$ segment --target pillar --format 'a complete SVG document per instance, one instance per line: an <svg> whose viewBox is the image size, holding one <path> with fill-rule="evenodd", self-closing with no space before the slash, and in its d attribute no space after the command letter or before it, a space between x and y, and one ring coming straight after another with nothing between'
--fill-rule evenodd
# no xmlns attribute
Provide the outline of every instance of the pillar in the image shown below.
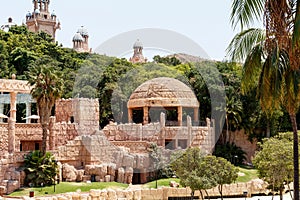
<svg viewBox="0 0 300 200"><path fill-rule="evenodd" d="M31 116L31 103L27 102L26 105L26 117ZM31 123L31 119L26 119L26 123Z"/></svg>
<svg viewBox="0 0 300 200"><path fill-rule="evenodd" d="M17 93L15 92L11 92L10 95L10 117L8 121L8 143L8 149L9 153L13 153L15 150L15 132L16 114L16 101Z"/></svg>
<svg viewBox="0 0 300 200"><path fill-rule="evenodd" d="M132 108L128 108L128 122L131 123L133 122L133 112Z"/></svg>
<svg viewBox="0 0 300 200"><path fill-rule="evenodd" d="M199 125L199 108L197 107L198 108L194 108L194 122L198 127Z"/></svg>
<svg viewBox="0 0 300 200"><path fill-rule="evenodd" d="M143 107L143 124L148 124L149 122L149 108L147 107Z"/></svg>
<svg viewBox="0 0 300 200"><path fill-rule="evenodd" d="M187 146L190 147L192 143L193 138L192 135L192 121L190 116L187 116L187 127L188 133L187 142Z"/></svg>
<svg viewBox="0 0 300 200"><path fill-rule="evenodd" d="M182 126L182 113L183 111L182 106L180 106L177 108L178 118L178 126Z"/></svg>
<svg viewBox="0 0 300 200"><path fill-rule="evenodd" d="M0 113L5 114L3 113L4 111L4 104L0 103ZM4 122L3 121L2 117L1 119L0 117L0 123Z"/></svg>

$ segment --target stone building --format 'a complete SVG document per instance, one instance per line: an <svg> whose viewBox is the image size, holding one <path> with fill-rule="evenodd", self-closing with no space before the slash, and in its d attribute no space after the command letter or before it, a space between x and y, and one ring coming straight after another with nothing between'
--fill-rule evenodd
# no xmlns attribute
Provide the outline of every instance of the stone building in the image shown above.
<svg viewBox="0 0 300 200"><path fill-rule="evenodd" d="M130 62L135 63L145 63L147 62L147 58L144 58L143 53L143 45L139 40L139 39L134 43L133 47L133 51L134 49L133 55L129 60Z"/></svg>
<svg viewBox="0 0 300 200"><path fill-rule="evenodd" d="M86 99L82 98L70 99L62 99L56 102L55 115L51 117L51 121L49 125L48 150L54 154L61 165L59 178L64 181L116 181L126 183L144 183L148 181L152 171L152 166L148 154L148 149L151 143L155 143L163 148L169 155L171 150L184 149L190 146L200 147L211 153L214 142L214 127L208 118L205 126L199 126L198 119L199 104L191 89L181 82L175 79L162 77L145 82L133 92L128 102L129 123L121 124L112 123L106 126L103 130L99 130L99 103L97 99ZM17 104L27 102L27 110L31 110L30 104L35 103L29 98L25 99L19 94L28 94L31 90L26 81L15 80L15 75L12 80L0 79L0 93L0 105L7 103L7 98L11 102L7 121L0 122L0 148L1 152L0 159L0 193L9 193L23 185L25 174L18 169L22 165L24 156L30 151L41 149L42 131L40 123L25 122L17 122ZM31 113L27 111L27 116Z"/></svg>
<svg viewBox="0 0 300 200"><path fill-rule="evenodd" d="M78 52L91 52L91 50L88 43L89 35L87 29L82 26L78 30L74 36L72 40L73 42L73 49Z"/></svg>
<svg viewBox="0 0 300 200"><path fill-rule="evenodd" d="M55 34L57 29L60 29L60 23L57 19L57 17L54 11L50 14L49 9L50 0L33 0L33 12L28 12L26 15L26 24L29 30L33 32L38 32L43 31L47 33L52 36L55 41Z"/></svg>

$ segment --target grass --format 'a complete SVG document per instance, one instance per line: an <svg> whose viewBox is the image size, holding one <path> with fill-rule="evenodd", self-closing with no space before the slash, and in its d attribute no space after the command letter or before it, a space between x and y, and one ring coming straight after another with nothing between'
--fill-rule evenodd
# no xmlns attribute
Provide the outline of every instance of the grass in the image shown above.
<svg viewBox="0 0 300 200"><path fill-rule="evenodd" d="M243 176L239 175L236 182L247 182L253 180L251 179L255 179L258 178L258 174L257 170L252 168L240 166L241 167L237 167L239 168L239 173L243 174Z"/></svg>
<svg viewBox="0 0 300 200"><path fill-rule="evenodd" d="M82 183L78 183L61 182L61 183L56 185L55 188L55 193L54 190L54 186L49 186L41 188L42 187L34 188L24 188L14 192L9 195L10 196L28 196L30 191L34 191L34 195L37 196L43 196L48 194L50 195L54 194L58 194L70 192L75 192L80 189L80 191L84 192L88 192L92 189L100 189L109 188L116 189L114 188L124 189L128 187L128 186L129 185L120 183L112 182L98 182L86 183L80 182ZM247 182L253 179L254 179L258 178L257 171L257 170L252 168L240 166L238 171L244 176L238 176L238 178L236 182ZM170 181L174 181L178 183L181 181L177 178L170 178L168 179L161 179L157 181L158 185L158 187L166 186L167 188L169 185ZM148 188L155 188L156 184L156 181L152 181L147 183L143 185L143 187Z"/></svg>
<svg viewBox="0 0 300 200"><path fill-rule="evenodd" d="M180 179L179 181L179 178L167 178L165 179L161 179L157 180L157 183L158 187L167 186L169 186L170 181L174 181L178 183L179 183ZM153 182L149 182L145 184L144 185L145 188L155 188L156 184L156 181L151 181Z"/></svg>
<svg viewBox="0 0 300 200"><path fill-rule="evenodd" d="M80 189L83 192L87 192L91 190L92 189L99 189L110 188L114 189L115 188L124 189L128 187L128 186L129 185L120 183L112 182L98 182L86 183L80 182L82 183L66 182L60 182L62 183L56 185L55 188L55 193L54 190L54 186L40 187L34 188L24 188L16 191L10 194L9 196L15 196L13 197L20 196L28 196L30 191L34 191L34 196L41 196L49 194L49 195L56 194L60 194L70 192L75 192Z"/></svg>

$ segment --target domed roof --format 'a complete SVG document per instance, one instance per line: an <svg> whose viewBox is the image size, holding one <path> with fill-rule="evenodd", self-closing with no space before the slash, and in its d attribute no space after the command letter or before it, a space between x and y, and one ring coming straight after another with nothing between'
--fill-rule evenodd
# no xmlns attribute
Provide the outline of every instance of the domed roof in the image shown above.
<svg viewBox="0 0 300 200"><path fill-rule="evenodd" d="M56 14L53 9L53 13L52 11L51 16L56 16Z"/></svg>
<svg viewBox="0 0 300 200"><path fill-rule="evenodd" d="M35 14L40 14L40 10L39 9L35 9L34 13L35 11Z"/></svg>
<svg viewBox="0 0 300 200"><path fill-rule="evenodd" d="M186 85L182 82L173 78L164 77L160 77L156 78L147 81L139 86L131 95L127 105L129 109L130 108L138 108L147 106L148 107L161 107L159 106L168 107L175 107L179 106L186 107L199 108L199 103L193 91Z"/></svg>
<svg viewBox="0 0 300 200"><path fill-rule="evenodd" d="M31 17L32 15L30 11L28 11L28 14L27 12L26 17Z"/></svg>
<svg viewBox="0 0 300 200"><path fill-rule="evenodd" d="M143 45L139 40L138 38L137 41L134 43L133 48L143 48Z"/></svg>
<svg viewBox="0 0 300 200"><path fill-rule="evenodd" d="M82 26L80 26L82 27L78 29L78 32L83 36L89 36L87 29Z"/></svg>
<svg viewBox="0 0 300 200"><path fill-rule="evenodd" d="M74 41L84 41L84 40L80 33L78 32L74 35L73 40Z"/></svg>

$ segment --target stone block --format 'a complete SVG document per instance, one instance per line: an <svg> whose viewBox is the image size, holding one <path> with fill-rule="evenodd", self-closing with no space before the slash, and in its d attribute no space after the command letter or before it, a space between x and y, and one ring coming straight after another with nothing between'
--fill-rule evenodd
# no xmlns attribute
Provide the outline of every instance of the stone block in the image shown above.
<svg viewBox="0 0 300 200"><path fill-rule="evenodd" d="M106 175L104 179L104 182L110 182L111 178L111 176L110 175Z"/></svg>
<svg viewBox="0 0 300 200"><path fill-rule="evenodd" d="M91 181L91 175L83 175L82 180L84 182Z"/></svg>
<svg viewBox="0 0 300 200"><path fill-rule="evenodd" d="M77 176L76 181L81 182L83 179L84 174L84 170L77 170Z"/></svg>
<svg viewBox="0 0 300 200"><path fill-rule="evenodd" d="M124 168L120 168L118 169L117 182L122 183L124 182L125 171Z"/></svg>
<svg viewBox="0 0 300 200"><path fill-rule="evenodd" d="M2 186L0 186L0 196L4 196L2 195L6 194L6 187Z"/></svg>

